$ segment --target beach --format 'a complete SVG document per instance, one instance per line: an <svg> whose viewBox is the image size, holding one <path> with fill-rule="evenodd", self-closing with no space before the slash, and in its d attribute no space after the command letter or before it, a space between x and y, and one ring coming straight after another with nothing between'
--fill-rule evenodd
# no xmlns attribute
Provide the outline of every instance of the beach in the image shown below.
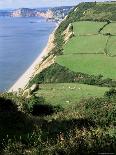
<svg viewBox="0 0 116 155"><path fill-rule="evenodd" d="M40 72L45 68L52 64L53 63L55 62L51 59L52 61L47 62L49 63L43 63L43 65L41 65L44 58L54 47L54 42L53 44L54 38L54 33L57 28L55 28L55 30L51 33L53 34L50 34L47 45L46 46L42 52L38 56L34 62L32 64L26 71L14 84L8 91L9 92L16 92L20 90L18 89L25 89L25 88L27 85L29 81L35 74ZM38 66L41 66L39 67L38 68L37 70L37 65Z"/></svg>

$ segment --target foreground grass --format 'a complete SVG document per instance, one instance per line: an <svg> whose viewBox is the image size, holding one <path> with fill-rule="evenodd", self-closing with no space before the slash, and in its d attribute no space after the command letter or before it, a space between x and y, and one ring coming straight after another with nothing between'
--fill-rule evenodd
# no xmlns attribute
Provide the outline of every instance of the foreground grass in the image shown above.
<svg viewBox="0 0 116 155"><path fill-rule="evenodd" d="M115 125L116 120L115 115L115 111L116 107L114 98L91 98L87 100L81 100L80 102L76 101L76 104L64 109L63 111L59 111L46 115L42 108L43 114L42 116L32 115L32 113L25 115L25 121L24 117L20 117L16 120L17 116L20 110L13 112L12 109L12 100L3 99L4 103L9 105L10 109L11 110L6 117L5 113L8 110L4 108L3 104L0 104L1 111L2 111L1 115L3 120L0 119L1 128L2 129L6 130L6 136L3 141L1 134L0 136L0 146L1 144L0 153L2 155L62 155L60 154L67 155L74 155L78 154L79 155L83 154L86 155L102 153L116 153L115 145L116 141L115 132L116 134ZM27 102L29 104L35 104L39 106L41 104L39 98L36 98L36 100L30 100L34 103L28 101L27 99L22 98L23 104ZM27 116L29 121L31 121L31 124L27 124ZM25 128L19 128L25 126L27 129L26 131ZM45 109L46 103L43 103ZM14 127L9 128L8 129L9 125ZM15 131L14 133L8 131ZM13 100L15 96L12 96ZM32 130L29 130L30 126ZM16 135L18 131L19 135ZM114 91L115 96L116 91ZM10 124L13 122L15 124ZM48 86L47 90L50 87ZM14 105L14 100L13 103Z"/></svg>
<svg viewBox="0 0 116 155"><path fill-rule="evenodd" d="M92 86L83 84L67 83L58 83L56 84L44 84L40 85L40 89L36 94L36 95L44 97L47 103L49 103L53 105L60 105L66 108L67 107L75 105L78 102L82 99L86 99L92 97L102 97L104 93L104 92L108 90L108 88L102 87Z"/></svg>

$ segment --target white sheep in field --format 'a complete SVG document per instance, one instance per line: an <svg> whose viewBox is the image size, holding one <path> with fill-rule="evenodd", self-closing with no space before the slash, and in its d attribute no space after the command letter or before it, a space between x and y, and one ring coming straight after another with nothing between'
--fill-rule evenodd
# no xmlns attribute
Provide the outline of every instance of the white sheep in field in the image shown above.
<svg viewBox="0 0 116 155"><path fill-rule="evenodd" d="M73 90L77 87L70 87L69 85L69 89Z"/></svg>
<svg viewBox="0 0 116 155"><path fill-rule="evenodd" d="M70 103L70 101L66 101L66 103Z"/></svg>

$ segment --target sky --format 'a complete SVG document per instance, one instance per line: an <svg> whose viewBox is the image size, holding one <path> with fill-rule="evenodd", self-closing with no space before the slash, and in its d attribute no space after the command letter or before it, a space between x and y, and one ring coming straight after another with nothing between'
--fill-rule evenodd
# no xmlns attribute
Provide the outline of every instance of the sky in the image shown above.
<svg viewBox="0 0 116 155"><path fill-rule="evenodd" d="M86 1L96 1L94 0L0 0L0 9L13 8L18 8L27 7L32 8L47 7L62 6L75 5L81 2ZM108 1L106 0L95 0L98 1ZM113 0L115 1L116 1L116 0Z"/></svg>

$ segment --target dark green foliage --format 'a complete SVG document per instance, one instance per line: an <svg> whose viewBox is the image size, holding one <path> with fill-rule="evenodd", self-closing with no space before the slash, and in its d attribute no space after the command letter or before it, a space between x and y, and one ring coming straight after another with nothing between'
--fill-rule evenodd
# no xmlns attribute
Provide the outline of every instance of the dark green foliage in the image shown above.
<svg viewBox="0 0 116 155"><path fill-rule="evenodd" d="M64 109L60 106L53 106L49 104L45 103L45 101L43 97L39 97L33 96L32 97L28 99L26 104L25 105L27 112L31 113L33 116L43 116L50 115L54 113L56 113L63 110Z"/></svg>
<svg viewBox="0 0 116 155"><path fill-rule="evenodd" d="M17 111L17 106L12 100L4 98L5 97L0 97L0 112L13 112Z"/></svg>
<svg viewBox="0 0 116 155"><path fill-rule="evenodd" d="M7 130L11 132L5 132L0 133L1 138L3 135L10 134L7 137L7 141L5 138L4 143L4 151L0 154L7 155L13 155L15 154L20 155L24 154L25 155L29 154L32 155L36 155L40 154L47 155L61 154L62 153L65 155L70 154L68 155L83 154L97 154L100 152L104 152L108 153L110 152L115 153L115 147L116 141L115 132L114 128L116 120L115 116L116 114L116 102L115 98L111 99L105 98L89 98L91 99L82 101L73 107L63 111L59 110L59 107L55 107L51 106L51 107L46 104L46 107L40 107L36 109L40 110L44 113L41 115L45 114L42 118L40 114L39 117L31 116L33 120L33 125L36 126L33 131L34 132L29 132L30 124L25 124L25 115L20 112L17 117L17 106L12 109L10 107L12 114L16 110L12 118L8 123L6 118L9 117L3 115L2 118L5 118L4 123L4 131ZM32 98L25 100L26 104L45 105L45 102L43 98L32 96ZM12 101L9 101L4 95L4 99L0 98L2 103L6 104L5 102L11 103L10 106L14 105L14 103L11 104ZM44 112L51 112L51 108L55 113L50 114L49 116L45 116L46 114ZM1 110L5 111L4 107L1 103ZM12 139L11 133L17 137ZM26 125L24 130L22 126ZM17 121L19 125L17 129ZM22 136L19 139L18 136ZM22 121L23 123L25 125L22 125ZM16 96L12 97L12 99ZM10 126L7 125L10 124ZM17 135L14 134L17 133ZM5 127L10 127L6 128ZM24 135L25 132L25 137ZM2 144L1 147L2 149ZM39 104L38 103L39 100Z"/></svg>
<svg viewBox="0 0 116 155"><path fill-rule="evenodd" d="M65 82L73 82L74 80L74 78L76 74L68 69L62 66L59 66L61 65L54 63L56 64L51 65L51 66L45 69L39 74L36 75L30 82L29 86L30 86L35 83L53 83L53 82L57 83L62 82L60 83Z"/></svg>
<svg viewBox="0 0 116 155"><path fill-rule="evenodd" d="M15 137L19 138L21 135L26 134L30 132L32 132L33 128L33 126L32 122L28 116L23 112L18 109L19 108L17 104L17 103L12 100L13 99L13 97L15 101L15 95L7 94L1 94L0 97L0 151L4 144L3 142L5 141L6 138L6 144L7 142L8 137L6 136L9 136L9 138L13 138ZM12 97L12 99L11 100L11 95Z"/></svg>
<svg viewBox="0 0 116 155"><path fill-rule="evenodd" d="M110 90L106 92L104 96L110 99L111 98L116 98L116 89L112 88Z"/></svg>
<svg viewBox="0 0 116 155"><path fill-rule="evenodd" d="M116 100L112 100L112 101L106 98L91 98L88 100L83 101L83 104L85 108L85 113L87 118L88 116L88 119L95 121L97 125L99 125L103 127L112 125L112 126L115 125L116 125ZM115 95L116 97L116 94Z"/></svg>
<svg viewBox="0 0 116 155"><path fill-rule="evenodd" d="M75 82L83 84L95 85L103 87L105 86L108 87L116 87L116 81L111 80L113 79L106 78L108 79L103 79L103 76L101 75L96 76L92 75L90 75L82 73L78 73L71 71L67 68L60 65L56 63L53 64L49 67L45 69L40 73L35 76L29 83L29 87L30 86L36 83L36 84L43 83L60 83Z"/></svg>

